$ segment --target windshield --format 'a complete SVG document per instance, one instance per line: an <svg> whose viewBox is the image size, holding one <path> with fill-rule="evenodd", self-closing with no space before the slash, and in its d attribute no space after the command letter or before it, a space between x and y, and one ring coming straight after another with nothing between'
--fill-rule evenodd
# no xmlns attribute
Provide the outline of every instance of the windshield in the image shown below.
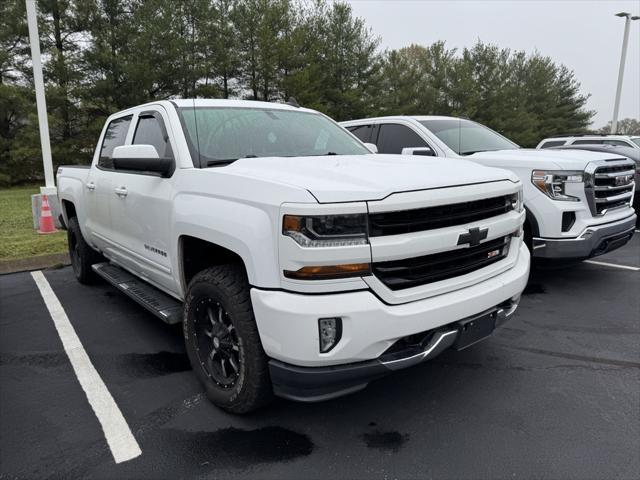
<svg viewBox="0 0 640 480"><path fill-rule="evenodd" d="M310 156L325 155L362 155L370 153L368 149L334 122L320 114L308 112L277 109L225 107L185 107L179 109L182 125L194 159L199 158L202 167L228 162L241 158Z"/></svg>
<svg viewBox="0 0 640 480"><path fill-rule="evenodd" d="M432 120L425 120L419 122L434 134L452 150L461 155L468 155L478 152L511 149L518 149L518 145L512 142L490 129L477 123L468 120L458 119L436 119Z"/></svg>
<svg viewBox="0 0 640 480"><path fill-rule="evenodd" d="M632 142L633 142L639 146L640 148L640 137L633 137L635 138L631 138Z"/></svg>

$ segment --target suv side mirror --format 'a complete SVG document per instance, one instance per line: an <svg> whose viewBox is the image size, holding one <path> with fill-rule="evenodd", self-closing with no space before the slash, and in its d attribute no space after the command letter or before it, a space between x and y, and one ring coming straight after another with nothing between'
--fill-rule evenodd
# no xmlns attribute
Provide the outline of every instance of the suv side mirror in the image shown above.
<svg viewBox="0 0 640 480"><path fill-rule="evenodd" d="M436 156L434 151L429 147L410 147L408 148L403 148L401 152L402 155L411 155L432 156Z"/></svg>
<svg viewBox="0 0 640 480"><path fill-rule="evenodd" d="M171 175L173 168L174 162L172 158L160 158L158 153L153 145L126 145L114 148L112 158L114 169L141 172L147 172L158 173L163 177L167 177Z"/></svg>
<svg viewBox="0 0 640 480"><path fill-rule="evenodd" d="M378 153L378 149L376 144L372 143L369 143L365 142L364 144L373 154Z"/></svg>

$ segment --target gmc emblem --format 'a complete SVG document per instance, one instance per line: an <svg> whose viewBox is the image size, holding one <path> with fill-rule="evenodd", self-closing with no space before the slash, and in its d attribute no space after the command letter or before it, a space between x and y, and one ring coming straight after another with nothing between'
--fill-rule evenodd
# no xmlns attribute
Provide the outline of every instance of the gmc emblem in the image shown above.
<svg viewBox="0 0 640 480"><path fill-rule="evenodd" d="M631 175L621 175L623 176L619 176L615 177L615 186L623 186L629 184L633 180L633 176Z"/></svg>

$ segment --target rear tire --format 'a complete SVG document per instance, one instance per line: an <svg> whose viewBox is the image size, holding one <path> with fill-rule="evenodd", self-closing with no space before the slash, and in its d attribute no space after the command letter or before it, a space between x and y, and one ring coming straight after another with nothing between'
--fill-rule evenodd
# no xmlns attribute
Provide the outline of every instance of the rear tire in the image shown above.
<svg viewBox="0 0 640 480"><path fill-rule="evenodd" d="M251 412L267 404L274 397L268 369L268 360L262 346L253 312L246 273L240 264L227 264L209 268L195 275L189 285L185 301L183 329L187 353L196 375L205 388L207 395L211 402L227 411L239 414Z"/></svg>
<svg viewBox="0 0 640 480"><path fill-rule="evenodd" d="M83 284L92 284L97 280L97 276L92 269L92 265L98 263L102 260L102 256L90 246L86 242L83 237L80 228L77 217L71 217L68 222L67 235L70 259L75 276L78 281Z"/></svg>

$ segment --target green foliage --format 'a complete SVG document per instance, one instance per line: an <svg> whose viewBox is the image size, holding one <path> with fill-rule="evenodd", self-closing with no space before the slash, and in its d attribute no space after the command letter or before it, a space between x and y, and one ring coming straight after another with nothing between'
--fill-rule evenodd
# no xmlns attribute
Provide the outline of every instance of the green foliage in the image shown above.
<svg viewBox="0 0 640 480"><path fill-rule="evenodd" d="M447 48L444 42L379 52L379 40L360 18L354 17L348 2L319 0L38 0L39 23L54 165L89 162L105 118L113 112L152 100L180 97L239 98L284 102L292 95L301 104L342 120L382 114L428 114L461 115L485 123L525 146L535 145L542 137L586 128L594 112L585 111L586 100L572 72L537 53L514 52L480 42L460 52ZM11 184L40 179L42 172L24 0L0 1L0 184Z"/></svg>
<svg viewBox="0 0 640 480"><path fill-rule="evenodd" d="M554 134L585 129L594 113L584 109L588 96L580 95L580 85L566 67L557 65L549 58L536 53L528 55L524 52L515 52L479 42L470 49L466 48L458 55L455 49L446 49L444 42L438 42L428 47L415 45L386 53L383 71L383 91L380 113L387 114L450 115L467 117L491 127L523 146L533 147L543 138Z"/></svg>

